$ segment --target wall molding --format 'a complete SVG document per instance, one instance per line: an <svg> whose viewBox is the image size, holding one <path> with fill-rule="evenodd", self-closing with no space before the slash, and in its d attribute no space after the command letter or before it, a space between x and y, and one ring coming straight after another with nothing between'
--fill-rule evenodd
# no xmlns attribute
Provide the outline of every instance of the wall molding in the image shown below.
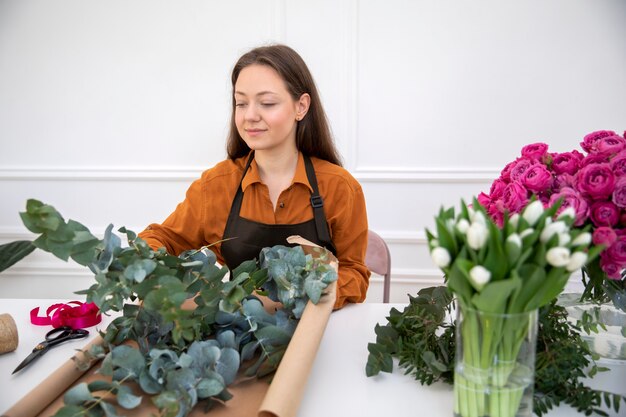
<svg viewBox="0 0 626 417"><path fill-rule="evenodd" d="M178 167L174 166L150 167L62 167L17 166L0 168L0 181L72 181L145 182L189 182L199 178L201 174L207 167ZM461 184L490 182L499 176L500 170L496 169L443 167L428 168L381 167L377 168L370 167L351 170L352 175L362 183L456 183Z"/></svg>

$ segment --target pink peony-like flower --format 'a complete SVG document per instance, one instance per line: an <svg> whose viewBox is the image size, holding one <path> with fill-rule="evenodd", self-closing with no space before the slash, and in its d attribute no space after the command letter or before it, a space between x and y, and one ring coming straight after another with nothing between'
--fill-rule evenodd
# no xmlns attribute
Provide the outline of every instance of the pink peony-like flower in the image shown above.
<svg viewBox="0 0 626 417"><path fill-rule="evenodd" d="M512 169L517 163L519 159L518 157L516 160L512 161L505 165L505 166L501 172L500 177L499 179L504 182L508 184L511 180L510 179L510 174Z"/></svg>
<svg viewBox="0 0 626 417"><path fill-rule="evenodd" d="M607 249L603 252L606 252L613 262L619 265L626 265L626 235L618 235L614 243Z"/></svg>
<svg viewBox="0 0 626 417"><path fill-rule="evenodd" d="M622 151L613 157L610 161L610 166L613 171L615 176L618 177L626 175L626 150L622 150Z"/></svg>
<svg viewBox="0 0 626 417"><path fill-rule="evenodd" d="M489 196L491 200L495 200L499 199L502 195L507 184L501 179L496 179L492 184L490 189Z"/></svg>
<svg viewBox="0 0 626 417"><path fill-rule="evenodd" d="M542 161L544 156L547 155L548 145L544 143L535 143L524 146L521 151L521 156L524 158L535 161Z"/></svg>
<svg viewBox="0 0 626 417"><path fill-rule="evenodd" d="M619 221L620 213L620 209L614 204L610 201L598 201L591 204L589 216L592 222L596 226L612 226L616 225Z"/></svg>
<svg viewBox="0 0 626 417"><path fill-rule="evenodd" d="M551 167L555 174L559 175L562 174L567 174L574 175L579 168L582 158L572 152L565 152L563 153L557 154L553 157L553 161Z"/></svg>
<svg viewBox="0 0 626 417"><path fill-rule="evenodd" d="M521 179L521 183L530 191L536 193L540 193L549 189L552 185L553 181L553 177L550 171L542 164L535 164L527 169Z"/></svg>
<svg viewBox="0 0 626 417"><path fill-rule="evenodd" d="M511 182L513 183L508 184L503 192L502 201L505 209L512 213L517 213L521 211L525 206L528 202L528 191L520 184L516 182Z"/></svg>
<svg viewBox="0 0 626 417"><path fill-rule="evenodd" d="M558 175L555 179L553 183L554 191L558 191L564 188L576 188L576 177L572 175L564 173L565 174Z"/></svg>
<svg viewBox="0 0 626 417"><path fill-rule="evenodd" d="M616 206L622 208L626 208L626 176L622 176L617 179L614 190L612 196L613 201Z"/></svg>
<svg viewBox="0 0 626 417"><path fill-rule="evenodd" d="M622 266L619 264L613 261L606 250L600 254L600 265L602 269L607 275L607 278L617 280L621 278L621 274Z"/></svg>
<svg viewBox="0 0 626 417"><path fill-rule="evenodd" d="M562 204L557 212L559 213L568 207L572 207L575 211L576 215L576 219L573 225L580 226L587 220L589 212L589 207L585 198L573 188L564 187L557 193L552 194L549 201L549 205L551 206L556 203L559 199L563 198Z"/></svg>
<svg viewBox="0 0 626 417"><path fill-rule="evenodd" d="M611 246L617 239L617 235L614 229L610 227L606 227L602 226L595 229L592 235L592 240L594 244L599 245L604 245L606 249Z"/></svg>
<svg viewBox="0 0 626 417"><path fill-rule="evenodd" d="M606 155L610 157L618 153L623 150L626 146L626 140L617 134L612 136L604 137L596 142L597 152Z"/></svg>
<svg viewBox="0 0 626 417"><path fill-rule="evenodd" d="M602 138L615 135L615 132L611 131L606 131L602 130L600 131L596 131L584 136L583 140L580 144L583 149L587 152L591 154L597 152L597 142Z"/></svg>
<svg viewBox="0 0 626 417"><path fill-rule="evenodd" d="M596 154L591 154L586 157L582 160L580 162L580 167L582 168L587 166L593 164L607 163L609 160L608 156L604 154L598 153L594 153Z"/></svg>
<svg viewBox="0 0 626 417"><path fill-rule="evenodd" d="M528 169L537 162L535 162L525 158L519 158L516 162L516 164L511 168L510 173L510 182L519 182L523 176L527 169Z"/></svg>
<svg viewBox="0 0 626 417"><path fill-rule="evenodd" d="M605 199L613 193L615 186L615 177L608 163L594 163L583 167L579 172L577 177L578 181L577 187L582 194L590 197L593 199Z"/></svg>
<svg viewBox="0 0 626 417"><path fill-rule="evenodd" d="M477 196L477 200L480 205L486 208L488 208L491 204L492 206L492 200L491 196L486 194L482 192Z"/></svg>

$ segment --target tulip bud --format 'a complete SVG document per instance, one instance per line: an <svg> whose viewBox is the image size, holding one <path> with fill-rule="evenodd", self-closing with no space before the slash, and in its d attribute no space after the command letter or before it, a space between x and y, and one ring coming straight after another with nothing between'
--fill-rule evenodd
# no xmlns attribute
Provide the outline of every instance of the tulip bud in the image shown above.
<svg viewBox="0 0 626 417"><path fill-rule="evenodd" d="M490 271L479 265L475 265L469 272L470 282L475 289L480 292L485 285L490 281L491 275Z"/></svg>
<svg viewBox="0 0 626 417"><path fill-rule="evenodd" d="M473 224L474 223L479 223L483 225L484 226L486 226L486 219L484 215L481 211L475 211L471 217L470 218Z"/></svg>
<svg viewBox="0 0 626 417"><path fill-rule="evenodd" d="M557 216L557 220L561 220L566 218L568 217L572 220L576 220L576 212L574 208L570 206L561 211L561 213Z"/></svg>
<svg viewBox="0 0 626 417"><path fill-rule="evenodd" d="M539 200L535 200L526 207L523 212L522 217L530 224L528 225L534 226L544 211L543 203Z"/></svg>
<svg viewBox="0 0 626 417"><path fill-rule="evenodd" d="M519 227L518 226L520 216L518 213L514 213L509 219L509 224L510 224L515 228Z"/></svg>
<svg viewBox="0 0 626 417"><path fill-rule="evenodd" d="M569 263L570 259L570 253L569 249L562 247L555 247L548 250L546 254L546 259L549 264L555 267L564 267Z"/></svg>
<svg viewBox="0 0 626 417"><path fill-rule="evenodd" d="M592 240L592 236L590 233L586 232L582 233L575 238L572 242L573 247L574 246L586 246L590 244Z"/></svg>
<svg viewBox="0 0 626 417"><path fill-rule="evenodd" d="M440 268L444 268L450 265L451 258L449 252L445 248L441 247L435 247L431 252L431 257L436 265Z"/></svg>
<svg viewBox="0 0 626 417"><path fill-rule="evenodd" d="M466 219L462 218L463 219L460 219L456 225L457 230L462 234L465 235L470 226L470 224Z"/></svg>
<svg viewBox="0 0 626 417"><path fill-rule="evenodd" d="M541 233L540 238L541 242L546 243L554 234L558 234L566 232L568 230L568 226L562 221L559 221L549 224L548 223Z"/></svg>
<svg viewBox="0 0 626 417"><path fill-rule="evenodd" d="M572 272L581 269L586 262L588 257L586 253L584 252L576 252L571 255L571 256L569 261L566 266L566 270L570 272Z"/></svg>
<svg viewBox="0 0 626 417"><path fill-rule="evenodd" d="M522 242L520 235L515 233L508 236L505 243L505 249L509 263L514 263L518 259L521 254Z"/></svg>
<svg viewBox="0 0 626 417"><path fill-rule="evenodd" d="M486 242L488 237L488 230L485 225L479 222L474 222L469 226L467 233L467 242L470 247L475 250L478 250L482 248Z"/></svg>
<svg viewBox="0 0 626 417"><path fill-rule="evenodd" d="M561 246L566 246L571 240L571 236L567 232L565 233L559 233L558 238L558 245Z"/></svg>

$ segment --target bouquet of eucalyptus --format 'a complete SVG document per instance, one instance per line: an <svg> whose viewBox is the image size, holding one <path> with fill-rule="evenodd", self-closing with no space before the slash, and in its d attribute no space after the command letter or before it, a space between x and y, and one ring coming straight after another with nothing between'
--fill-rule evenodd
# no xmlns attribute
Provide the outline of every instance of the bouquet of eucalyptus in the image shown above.
<svg viewBox="0 0 626 417"><path fill-rule="evenodd" d="M511 388L521 380L532 389L532 371L517 363L517 359L533 325L530 317L511 320L507 318L527 312L531 312L551 302L563 289L572 273L597 256L601 248L589 248L591 236L587 229L574 227L575 213L573 209L564 209L557 217L558 203L545 210L541 201L532 201L521 213L503 216L501 228L494 222L476 199L471 207L462 202L459 214L455 215L455 209L441 210L436 219L436 233L426 230L432 259L445 274L447 286L455 294L459 308L465 318L458 324L457 337L463 338L462 354L457 356L457 371L455 375L455 412L464 417L489 415L508 416L516 415L523 394Z"/></svg>
<svg viewBox="0 0 626 417"><path fill-rule="evenodd" d="M89 289L77 292L96 304L103 313L110 311L122 312L103 332L104 344L93 346L86 354L88 360L102 360L99 373L109 378L76 385L64 395L65 406L55 415L60 417L80 415L117 417L118 407L133 409L139 406L144 396L149 398L162 417L186 416L199 402L208 407L232 398L228 388L239 377L264 377L276 370L285 352L308 300L317 303L328 286L337 279L336 270L329 264L328 251L315 257L304 253L302 247L276 246L262 249L258 260L248 260L232 271L230 280L223 280L229 269L216 265L216 256L207 247L173 256L162 249L154 251L133 232L124 228L118 230L127 237L128 243L125 247L109 225L103 239L97 239L84 225L72 220L66 221L53 207L34 200L28 200L26 211L20 214L29 231L40 235L33 241L17 241L0 246L0 271L15 263L36 248L47 251L64 260L70 258L94 272L95 282ZM264 292L270 299L283 303L275 314L268 314L257 294ZM195 309L184 308L183 303L193 298Z"/></svg>

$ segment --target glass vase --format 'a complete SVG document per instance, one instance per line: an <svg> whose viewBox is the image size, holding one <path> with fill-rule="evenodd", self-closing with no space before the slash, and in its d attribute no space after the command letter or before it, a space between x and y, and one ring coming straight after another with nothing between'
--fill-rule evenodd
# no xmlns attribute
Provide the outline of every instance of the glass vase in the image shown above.
<svg viewBox="0 0 626 417"><path fill-rule="evenodd" d="M458 417L531 417L533 409L533 394L538 310L517 314L500 314L488 313L469 308L457 302L456 349L454 384L454 415Z"/></svg>

